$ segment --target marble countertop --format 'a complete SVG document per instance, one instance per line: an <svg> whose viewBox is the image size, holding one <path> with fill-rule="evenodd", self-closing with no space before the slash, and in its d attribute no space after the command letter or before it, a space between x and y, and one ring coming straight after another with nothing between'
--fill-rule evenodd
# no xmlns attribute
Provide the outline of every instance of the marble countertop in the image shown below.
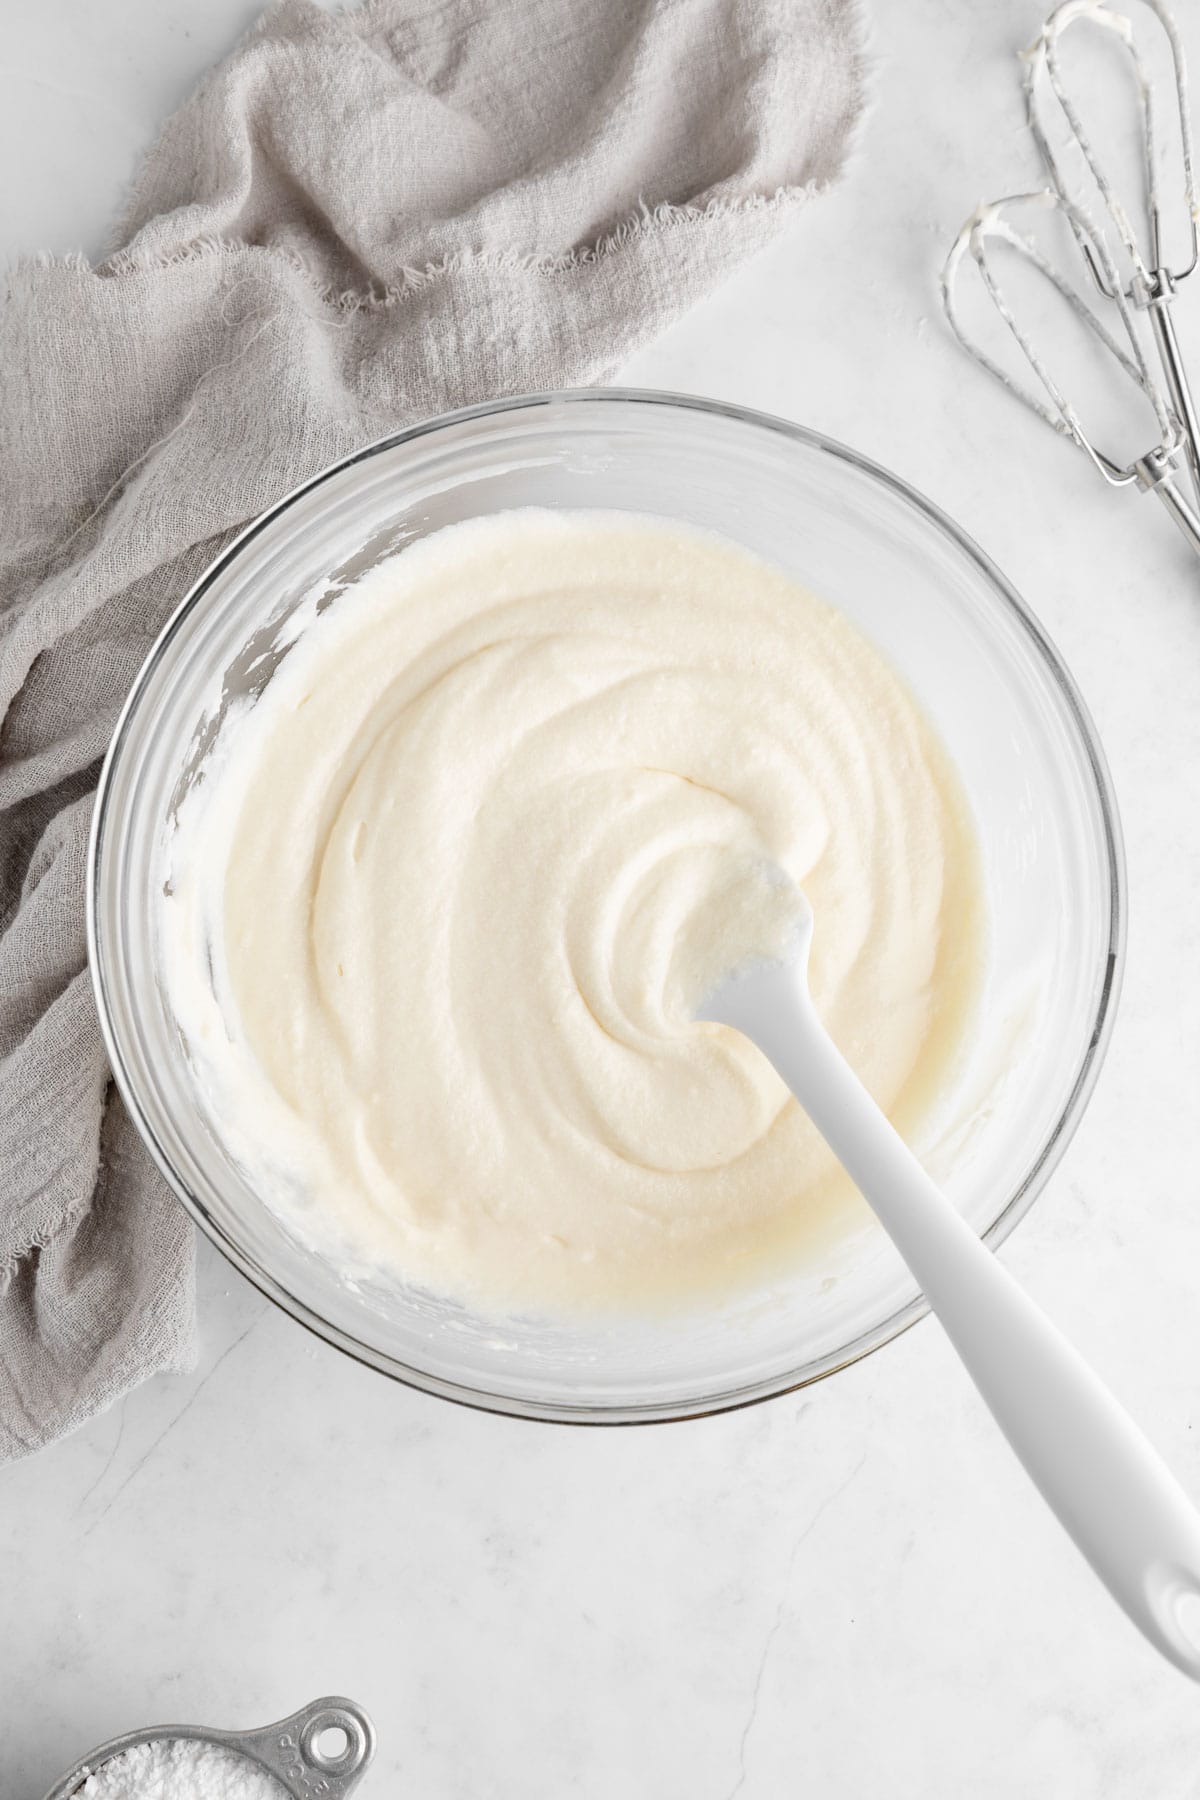
<svg viewBox="0 0 1200 1800"><path fill-rule="evenodd" d="M1144 1645L1101 1591L1014 1464L932 1322L819 1387L747 1412L688 1425L623 1432L571 1432L474 1415L395 1387L307 1336L201 1245L199 1370L154 1381L67 1441L0 1474L0 1794L32 1800L96 1740L163 1717L244 1726L281 1716L321 1691L352 1693L375 1714L381 1747L362 1797L770 1800L795 1792L821 1800L1188 1800L1200 1791L1200 1695ZM1003 1256L1104 1373L1200 1495L1200 933L1200 569L1149 499L1107 493L1088 466L977 375L946 336L933 279L946 241L977 199L1033 181L1011 53L1040 23L1040 5L909 0L875 9L878 107L855 174L778 245L624 371L628 381L724 396L804 421L892 466L960 520L1015 582L1058 642L1099 722L1123 809L1130 877L1130 951L1121 1014L1096 1096L1064 1163ZM254 13L244 0L42 0L8 10L0 53L0 153L10 174L0 214L0 250L96 248L136 155L163 114ZM1200 299L1187 295L1181 325L1200 328Z"/></svg>

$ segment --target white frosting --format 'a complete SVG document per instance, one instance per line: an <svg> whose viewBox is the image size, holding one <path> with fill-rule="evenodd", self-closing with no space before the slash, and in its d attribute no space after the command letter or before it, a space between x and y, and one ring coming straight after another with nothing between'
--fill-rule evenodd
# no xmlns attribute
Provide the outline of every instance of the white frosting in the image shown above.
<svg viewBox="0 0 1200 1800"><path fill-rule="evenodd" d="M802 885L816 915L811 987L826 1024L867 1085L910 1134L928 1110L959 1049L977 987L983 941L974 840L954 772L898 674L841 615L732 542L629 514L516 511L462 524L417 543L374 570L307 627L244 719L223 730L221 758L185 805L162 913L166 982L220 1130L265 1198L348 1271L375 1268L497 1310L632 1306L723 1290L820 1246L858 1204L810 1124L756 1049L729 1029L689 1022L688 1002L745 948L777 942L787 905L759 873L766 858Z"/></svg>

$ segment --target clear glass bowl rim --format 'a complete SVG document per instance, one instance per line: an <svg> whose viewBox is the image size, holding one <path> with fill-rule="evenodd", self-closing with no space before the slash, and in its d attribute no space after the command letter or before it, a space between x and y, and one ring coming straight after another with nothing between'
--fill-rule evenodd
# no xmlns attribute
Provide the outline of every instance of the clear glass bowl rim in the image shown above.
<svg viewBox="0 0 1200 1800"><path fill-rule="evenodd" d="M179 626L244 547L295 502L342 471L383 452L468 422L549 406L642 406L714 416L777 435L847 464L907 504L976 566L998 601L1015 617L1057 688L1080 739L1096 789L1109 873L1109 912L1106 963L1091 1032L1061 1115L1024 1178L982 1237L995 1250L1026 1214L1061 1159L1081 1119L1099 1074L1114 1023L1124 969L1126 898L1124 850L1115 792L1096 728L1073 678L1035 615L979 545L938 506L888 469L822 433L767 413L728 402L663 390L609 387L559 390L500 399L444 413L378 439L324 467L255 517L204 571L168 619L142 665L119 714L99 778L89 844L86 901L88 959L102 1034L119 1092L143 1141L174 1194L211 1241L248 1280L298 1323L355 1360L417 1390L485 1412L554 1423L609 1426L674 1422L736 1410L793 1392L845 1369L900 1336L930 1310L920 1295L830 1357L762 1381L677 1404L565 1405L472 1388L403 1364L321 1317L238 1244L179 1176L159 1142L128 1071L109 1006L98 899L110 790L139 698L170 647Z"/></svg>

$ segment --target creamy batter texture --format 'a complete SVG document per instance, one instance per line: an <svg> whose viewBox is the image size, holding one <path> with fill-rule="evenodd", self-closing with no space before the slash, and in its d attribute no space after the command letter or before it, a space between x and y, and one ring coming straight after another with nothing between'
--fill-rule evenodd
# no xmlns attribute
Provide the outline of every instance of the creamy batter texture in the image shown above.
<svg viewBox="0 0 1200 1800"><path fill-rule="evenodd" d="M630 514L526 510L469 521L410 545L343 594L302 633L184 811L164 906L165 962L174 1005L222 1131L264 1197L350 1272L375 1269L504 1312L635 1306L728 1291L818 1245L860 1206L813 1128L761 1055L733 1030L689 1021L699 989L747 948L777 942L784 900L760 875L769 860L802 886L816 918L810 981L819 1012L857 1073L910 1137L928 1114L959 1053L978 986L984 938L973 832L953 768L898 673L845 618L771 566L720 537Z"/></svg>

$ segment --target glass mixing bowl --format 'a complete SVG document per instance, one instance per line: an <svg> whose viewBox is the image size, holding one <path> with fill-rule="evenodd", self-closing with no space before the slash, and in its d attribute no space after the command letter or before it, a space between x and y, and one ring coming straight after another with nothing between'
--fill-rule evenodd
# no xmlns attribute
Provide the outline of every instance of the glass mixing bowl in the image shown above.
<svg viewBox="0 0 1200 1800"><path fill-rule="evenodd" d="M322 581L338 591L403 544L457 520L517 505L620 508L688 521L740 540L843 610L903 671L954 757L976 816L993 930L978 1032L921 1154L961 1211L995 1245L1027 1209L1064 1150L1091 1091L1111 1026L1122 961L1123 871L1115 800L1093 726L1057 653L1004 578L943 514L886 471L810 431L741 409L685 397L609 390L532 397L469 409L384 439L313 478L252 524L189 592L150 653L121 716L99 785L89 873L89 946L99 1011L117 1082L138 1128L173 1189L225 1255L293 1317L362 1361L429 1392L504 1413L571 1422L634 1422L690 1416L766 1398L826 1375L885 1343L922 1314L920 1293L881 1232L865 1221L812 1267L786 1270L753 1292L660 1317L501 1320L396 1284L354 1285L295 1236L242 1174L201 1094L155 966L164 846L173 812L217 745L231 702L252 704L288 647L290 615Z"/></svg>

